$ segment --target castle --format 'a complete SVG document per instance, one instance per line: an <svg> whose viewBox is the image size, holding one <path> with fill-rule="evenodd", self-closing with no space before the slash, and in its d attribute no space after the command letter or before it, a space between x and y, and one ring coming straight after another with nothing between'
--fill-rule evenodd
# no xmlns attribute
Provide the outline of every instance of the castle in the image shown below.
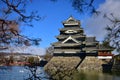
<svg viewBox="0 0 120 80"><path fill-rule="evenodd" d="M81 26L80 21L75 19L71 16L67 19L68 20L63 21L63 24L64 28L61 28L60 31L60 35L56 36L56 37L58 40L59 41L52 44L52 45L54 48L54 55L62 55L69 54L67 55L74 54L72 55L86 54L88 56L97 56L98 58L105 59L112 58L111 51L113 50L110 48L108 48L101 45L99 43L95 38L96 37L87 37L84 33L84 31L82 27Z"/></svg>
<svg viewBox="0 0 120 80"><path fill-rule="evenodd" d="M54 72L61 70L64 71L69 71L69 69L87 70L95 70L102 71L104 66L102 65L107 64L109 64L111 59L112 59L113 55L111 52L113 49L109 47L104 46L99 43L99 41L97 41L95 37L88 37L86 36L79 20L77 20L71 16L68 19L62 22L64 27L59 30L60 32L61 33L57 36L56 37L58 40L58 42L52 43L52 45L54 48L53 58L49 61L45 67L44 67L47 72L51 74Z"/></svg>

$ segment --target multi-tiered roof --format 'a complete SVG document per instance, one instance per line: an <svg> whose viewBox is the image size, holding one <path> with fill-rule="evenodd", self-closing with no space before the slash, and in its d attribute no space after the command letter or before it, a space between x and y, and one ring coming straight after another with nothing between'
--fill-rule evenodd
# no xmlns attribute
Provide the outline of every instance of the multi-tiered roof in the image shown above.
<svg viewBox="0 0 120 80"><path fill-rule="evenodd" d="M68 53L66 54L74 53L72 54L79 53L97 53L97 52L99 49L99 43L100 42L96 41L95 37L87 37L84 33L83 27L82 29L81 26L80 21L75 19L71 16L72 17L70 17L65 21L63 21L63 26L65 27L60 29L60 34L57 36L56 37L58 40L59 41L52 44L54 47L54 54L59 54L63 53L61 54L65 54Z"/></svg>

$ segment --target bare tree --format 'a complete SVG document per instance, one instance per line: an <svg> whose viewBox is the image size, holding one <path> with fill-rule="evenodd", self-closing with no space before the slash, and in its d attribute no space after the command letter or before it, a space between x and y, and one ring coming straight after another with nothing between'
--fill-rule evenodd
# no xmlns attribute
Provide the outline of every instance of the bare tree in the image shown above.
<svg viewBox="0 0 120 80"><path fill-rule="evenodd" d="M97 11L94 5L94 2L98 0L71 0L72 2L72 7L80 13L89 13L94 14L92 13L98 14L101 12Z"/></svg>
<svg viewBox="0 0 120 80"><path fill-rule="evenodd" d="M97 13L98 15L99 11L97 11L94 5L94 2L98 0L69 0L71 3L73 8L79 12L80 13L85 13L89 12L93 14L93 13ZM53 2L59 1L57 0L50 0Z"/></svg>
<svg viewBox="0 0 120 80"><path fill-rule="evenodd" d="M0 14L1 12L0 17L0 48L3 49L5 48L6 49L4 46L9 45L23 45L23 44L28 46L32 44L38 45L40 43L38 42L42 40L38 38L37 39L33 39L32 37L32 39L26 36L21 34L20 31L20 24L25 24L29 26L32 26L31 22L34 20L38 20L37 21L41 19L41 17L35 14L38 12L34 11L36 12L32 12L28 15L26 15L26 8L25 10L26 4L29 4L27 3L31 1L29 0L1 0L0 3L2 5L0 9ZM13 17L10 16L12 15Z"/></svg>
<svg viewBox="0 0 120 80"><path fill-rule="evenodd" d="M47 48L46 51L45 56L44 54L44 59L48 61L53 57L54 48L51 46Z"/></svg>
<svg viewBox="0 0 120 80"><path fill-rule="evenodd" d="M111 14L111 16L105 15L104 17L108 19L111 23L110 25L108 24L106 28L106 29L108 33L106 38L104 39L109 42L110 42L112 46L116 48L116 49L120 54L120 19L119 18L114 16L114 14Z"/></svg>
<svg viewBox="0 0 120 80"><path fill-rule="evenodd" d="M35 66L31 65L32 66L28 65L30 66L25 66L25 69L29 71L28 74L29 76L23 80L45 80L43 79L48 80L49 78L49 76L42 71L39 71L39 66Z"/></svg>
<svg viewBox="0 0 120 80"><path fill-rule="evenodd" d="M102 11L97 11L94 5L94 2L98 0L72 0L72 4L73 8L79 12L80 13L89 13L90 12L92 14L97 14L98 15L103 14L104 16L103 15L104 18L109 20L111 24L109 24L106 26L106 30L108 33L106 39L105 37L105 41L109 42L113 48L114 47L120 54L120 18L116 16L114 16L113 12L112 14L110 13L106 13L108 14L104 13L100 12ZM107 16L110 14L112 16Z"/></svg>

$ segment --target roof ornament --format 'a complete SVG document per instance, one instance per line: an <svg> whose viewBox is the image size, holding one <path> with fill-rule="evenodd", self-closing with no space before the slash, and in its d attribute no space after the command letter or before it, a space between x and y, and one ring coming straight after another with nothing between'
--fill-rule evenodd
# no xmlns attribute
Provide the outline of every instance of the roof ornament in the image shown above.
<svg viewBox="0 0 120 80"><path fill-rule="evenodd" d="M73 17L72 15L66 20L69 21L76 21Z"/></svg>
<svg viewBox="0 0 120 80"><path fill-rule="evenodd" d="M64 43L68 41L68 40L72 40L77 43L78 43L80 42L70 36L61 43Z"/></svg>

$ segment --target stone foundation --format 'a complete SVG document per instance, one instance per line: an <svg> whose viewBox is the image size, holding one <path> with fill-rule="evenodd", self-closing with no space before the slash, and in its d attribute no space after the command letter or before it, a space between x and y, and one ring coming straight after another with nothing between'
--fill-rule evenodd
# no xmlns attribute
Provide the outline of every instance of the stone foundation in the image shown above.
<svg viewBox="0 0 120 80"><path fill-rule="evenodd" d="M120 72L120 64L118 65L113 65L112 70L114 72Z"/></svg>
<svg viewBox="0 0 120 80"><path fill-rule="evenodd" d="M85 71L83 70L88 71L94 71L92 70L97 71L101 71L103 70L103 66L101 65L105 64L109 64L107 63L111 60L104 60L98 59L98 58L93 56L92 58L92 56L88 56L82 59L81 58L76 56L77 57L69 57L58 56L54 57L46 64L44 68L47 73L51 76L54 76L55 78L53 79L57 79L56 78L56 76L60 78L61 77L63 77L67 75L67 77L71 76L71 75L77 68L78 70L79 71Z"/></svg>
<svg viewBox="0 0 120 80"><path fill-rule="evenodd" d="M98 71L102 71L102 67L103 69L102 64L106 64L108 63L100 59L97 59L99 58L92 56L94 57L89 56L85 57L85 58L80 65L79 64L78 70L86 70L90 71L93 70Z"/></svg>
<svg viewBox="0 0 120 80"><path fill-rule="evenodd" d="M59 57L54 57L45 65L44 69L47 70L52 69L56 69L56 67L63 68L74 69L80 61L81 59L78 57L67 57L57 56Z"/></svg>
<svg viewBox="0 0 120 80"><path fill-rule="evenodd" d="M47 73L53 78L51 79L62 80L71 80L71 77L74 72L75 74L76 69L75 68L80 61L81 59L78 57L65 57L57 56L59 57L54 57L46 64L44 68Z"/></svg>

